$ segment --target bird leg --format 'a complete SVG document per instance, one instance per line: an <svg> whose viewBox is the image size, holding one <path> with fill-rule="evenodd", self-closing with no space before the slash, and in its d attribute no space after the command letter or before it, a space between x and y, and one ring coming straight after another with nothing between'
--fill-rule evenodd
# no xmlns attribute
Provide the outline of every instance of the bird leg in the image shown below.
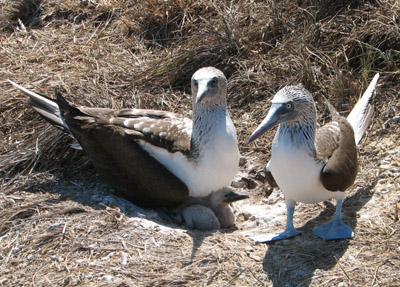
<svg viewBox="0 0 400 287"><path fill-rule="evenodd" d="M341 214L342 204L342 200L337 200L337 205L335 213L333 219L313 229L313 234L325 240L339 239L352 238L354 235L354 233L350 226L343 223Z"/></svg>
<svg viewBox="0 0 400 287"><path fill-rule="evenodd" d="M268 242L285 239L293 237L302 233L302 231L296 230L293 225L293 217L295 206L295 201L286 198L287 212L286 227L284 231L279 233L270 233L254 235L250 237L252 239L257 242L264 243L264 242Z"/></svg>

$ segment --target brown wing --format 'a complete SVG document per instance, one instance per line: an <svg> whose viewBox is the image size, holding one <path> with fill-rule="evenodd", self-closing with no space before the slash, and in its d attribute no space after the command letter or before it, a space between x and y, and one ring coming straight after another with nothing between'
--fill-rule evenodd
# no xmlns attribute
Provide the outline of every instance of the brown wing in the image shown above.
<svg viewBox="0 0 400 287"><path fill-rule="evenodd" d="M186 201L189 196L188 188L182 181L140 147L136 140L149 138L154 142L161 144L153 139L150 134L157 135L157 131L152 133L143 131L144 127L135 129L133 120L139 123L141 118L143 121L166 122L171 126L175 123L170 120L172 116L165 112L136 110L85 109L77 109L58 99L61 111L69 128L95 167L101 178L120 193L136 204L147 207L174 206ZM173 135L165 137L165 141L173 142ZM160 131L158 138L164 137Z"/></svg>
<svg viewBox="0 0 400 287"><path fill-rule="evenodd" d="M271 187L274 188L278 187L278 186L272 174L269 169L269 162L265 169L265 172L266 180Z"/></svg>
<svg viewBox="0 0 400 287"><path fill-rule="evenodd" d="M334 115L332 121L322 127L317 129L315 141L317 152L317 157L326 162L324 168L322 169L320 177L324 187L331 191L344 191L353 184L357 173L357 153L353 129L346 119L339 115Z"/></svg>
<svg viewBox="0 0 400 287"><path fill-rule="evenodd" d="M179 151L188 155L190 151L191 128L192 124L190 120L179 115L169 112L152 110L136 109L109 110L105 109L98 110L94 109L83 109L81 110L95 117L94 121L99 125L110 128L117 127L121 127L127 135L131 135L133 138L145 140L151 144L166 149L171 152Z"/></svg>

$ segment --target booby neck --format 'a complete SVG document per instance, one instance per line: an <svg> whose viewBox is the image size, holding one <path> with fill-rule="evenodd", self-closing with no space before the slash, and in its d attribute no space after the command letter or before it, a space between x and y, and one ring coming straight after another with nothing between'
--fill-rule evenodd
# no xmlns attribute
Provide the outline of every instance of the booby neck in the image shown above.
<svg viewBox="0 0 400 287"><path fill-rule="evenodd" d="M225 107L216 107L205 106L201 107L198 107L194 110L192 126L191 144L191 153L192 157L196 157L203 148L203 147L213 143L213 142L217 137L222 136L221 131L229 131L230 127L233 126Z"/></svg>
<svg viewBox="0 0 400 287"><path fill-rule="evenodd" d="M192 106L193 112L191 142L191 154L192 158L195 158L203 148L203 147L224 134L223 131L230 133L236 133L227 110L227 102L226 98L227 90L226 79L220 75L211 79L209 77L206 73L200 72L193 75L192 82Z"/></svg>
<svg viewBox="0 0 400 287"><path fill-rule="evenodd" d="M278 140L283 137L290 137L292 146L299 148L306 148L315 153L315 142L314 144L315 136L315 129L316 123L305 122L307 123L284 124L280 124L277 132L275 138Z"/></svg>
<svg viewBox="0 0 400 287"><path fill-rule="evenodd" d="M317 113L316 108L314 102L310 101L309 104L308 111L301 113L301 115L291 121L280 123L277 132L275 136L274 142L277 143L284 140L287 136L289 140L284 143L289 144L294 148L301 149L306 149L310 155L316 158L315 136L316 132L317 122Z"/></svg>

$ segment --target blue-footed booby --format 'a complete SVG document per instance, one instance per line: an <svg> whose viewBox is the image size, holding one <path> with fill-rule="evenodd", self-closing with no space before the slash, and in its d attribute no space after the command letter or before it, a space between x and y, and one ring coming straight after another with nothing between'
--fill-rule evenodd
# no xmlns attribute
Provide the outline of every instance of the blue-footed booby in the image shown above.
<svg viewBox="0 0 400 287"><path fill-rule="evenodd" d="M282 191L285 197L287 213L286 229L280 233L270 233L251 236L255 241L265 242L288 238L301 233L293 227L293 215L296 202L315 203L333 198L337 199L337 207L332 220L317 227L313 230L314 234L326 240L333 239L352 238L354 234L352 228L342 222L341 214L342 202L345 197L345 190L354 183L357 172L357 146L368 126L373 116L373 106L369 102L380 74L376 74L366 91L346 118L342 116L328 103L332 116L332 121L321 127L317 127L317 116L315 103L311 94L301 84L294 86L287 86L278 91L274 97L266 117L249 138L249 142L253 141L265 132L277 125L279 126L272 144L271 158L267 165L266 169L269 178L274 180Z"/></svg>
<svg viewBox="0 0 400 287"><path fill-rule="evenodd" d="M56 99L51 99L28 90L9 80L9 82L29 96L28 103L43 117L53 125L72 135L76 140L94 165L101 178L118 192L140 206L149 207L171 207L182 203L191 197L205 196L230 184L237 172L239 163L239 153L236 132L227 109L227 79L221 71L212 67L205 67L196 71L191 78L191 85L193 105L193 116L192 120L171 112L141 109L113 109L76 107L71 105L58 92Z"/></svg>

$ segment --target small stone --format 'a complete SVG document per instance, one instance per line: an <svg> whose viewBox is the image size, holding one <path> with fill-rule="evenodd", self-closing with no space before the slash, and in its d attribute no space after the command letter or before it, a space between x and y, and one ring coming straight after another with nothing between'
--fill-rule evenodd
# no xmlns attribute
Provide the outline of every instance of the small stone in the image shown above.
<svg viewBox="0 0 400 287"><path fill-rule="evenodd" d="M385 194L386 194L390 192L390 188L378 188L376 192L378 194L382 194L380 195Z"/></svg>
<svg viewBox="0 0 400 287"><path fill-rule="evenodd" d="M242 177L241 181L245 183L247 188L249 189L253 189L257 187L257 183L253 180L249 178Z"/></svg>
<svg viewBox="0 0 400 287"><path fill-rule="evenodd" d="M104 278L103 279L110 282L114 280L114 277L110 275L106 275L102 277Z"/></svg>
<svg viewBox="0 0 400 287"><path fill-rule="evenodd" d="M245 188L246 184L244 182L240 181L233 181L231 184L232 187L235 188Z"/></svg>
<svg viewBox="0 0 400 287"><path fill-rule="evenodd" d="M245 251L252 252L254 251L254 248L251 246L247 246L245 249L247 250Z"/></svg>
<svg viewBox="0 0 400 287"><path fill-rule="evenodd" d="M116 253L114 252L109 253L108 255L101 258L102 261L109 261L111 257Z"/></svg>
<svg viewBox="0 0 400 287"><path fill-rule="evenodd" d="M242 213L244 220L248 220L250 218L251 214L246 212L244 212Z"/></svg>
<svg viewBox="0 0 400 287"><path fill-rule="evenodd" d="M260 257L256 255L250 254L249 257L254 260L258 262L262 261L261 257Z"/></svg>

